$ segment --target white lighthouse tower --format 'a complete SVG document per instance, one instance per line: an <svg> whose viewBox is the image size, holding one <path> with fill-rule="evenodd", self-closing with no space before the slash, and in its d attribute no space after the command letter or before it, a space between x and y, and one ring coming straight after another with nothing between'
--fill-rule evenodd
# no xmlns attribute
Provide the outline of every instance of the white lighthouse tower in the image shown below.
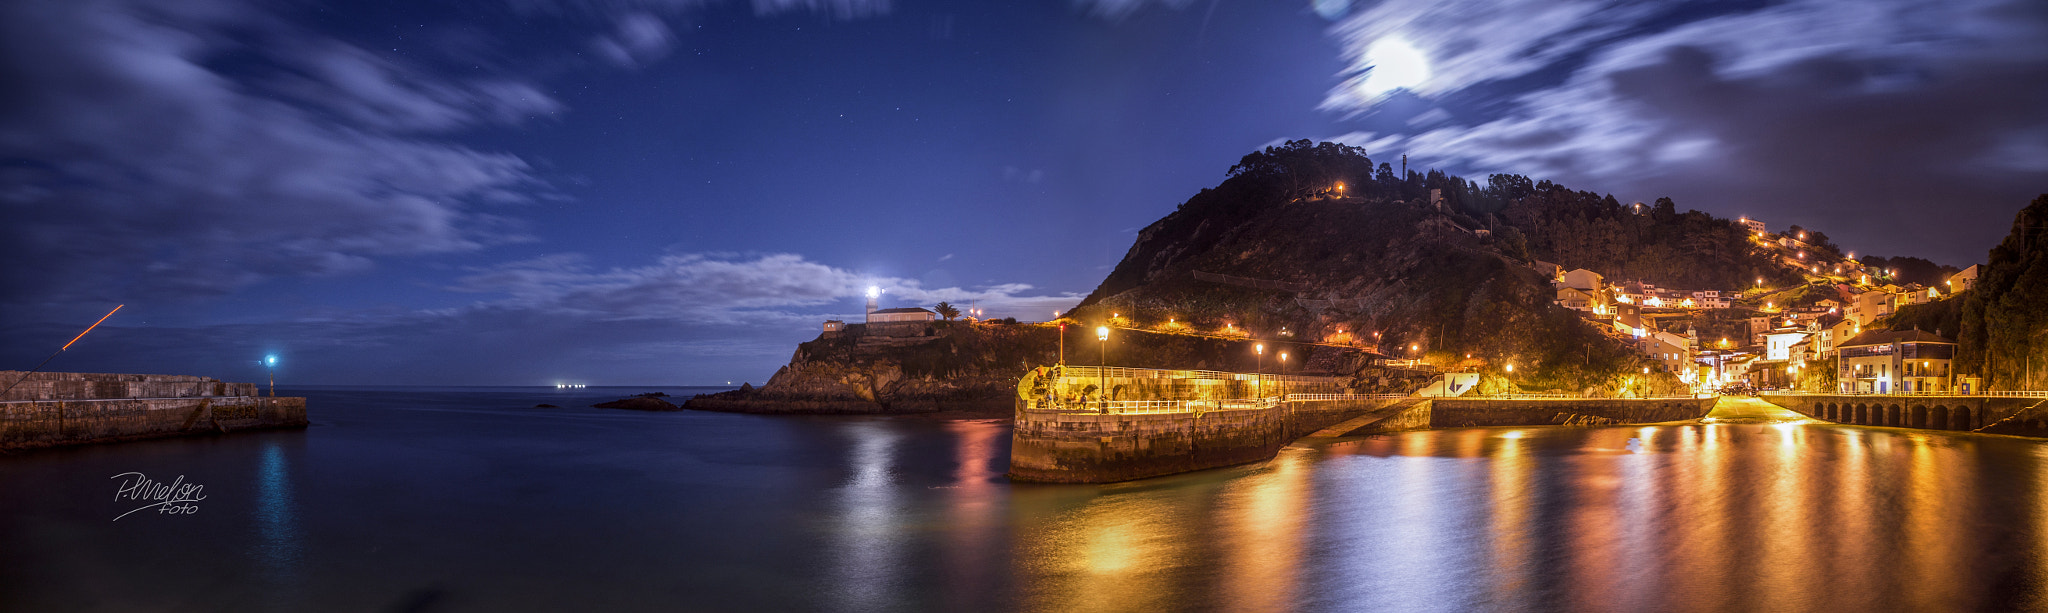
<svg viewBox="0 0 2048 613"><path fill-rule="evenodd" d="M866 294L867 298L866 311L867 318L871 320L874 312L878 310L878 299L881 292L879 286L870 286L867 290Z"/></svg>

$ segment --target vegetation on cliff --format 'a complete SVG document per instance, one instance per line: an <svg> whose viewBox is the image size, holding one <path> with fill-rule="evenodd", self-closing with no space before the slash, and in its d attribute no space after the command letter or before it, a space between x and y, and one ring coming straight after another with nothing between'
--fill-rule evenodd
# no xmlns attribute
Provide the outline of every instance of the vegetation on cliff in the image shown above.
<svg viewBox="0 0 2048 613"><path fill-rule="evenodd" d="M1990 252L1973 289L1964 297L1959 320L1960 333L1956 372L1983 374L1986 390L2048 389L2048 360L2040 357L2048 346L2048 278L2048 194L2043 194L2017 214L2010 235Z"/></svg>
<svg viewBox="0 0 2048 613"><path fill-rule="evenodd" d="M1524 389L1616 392L1654 380L1662 367L1642 359L1620 339L1556 305L1549 279L1531 266L1536 259L1606 272L1610 281L1634 280L1699 289L1738 289L1763 276L1775 283L1802 281L1754 244L1739 224L1695 211L1679 213L1667 198L1642 207L1513 175L1494 175L1485 186L1435 171L1398 177L1386 163L1375 167L1362 149L1335 144L1294 141L1245 156L1218 187L1204 190L1143 231L1116 270L1072 314L1078 321L1107 321L1112 314L1131 327L1171 332L1179 327L1252 333L1279 347L1318 342L1362 344L1394 358L1422 358L1444 367L1480 369L1509 377Z"/></svg>

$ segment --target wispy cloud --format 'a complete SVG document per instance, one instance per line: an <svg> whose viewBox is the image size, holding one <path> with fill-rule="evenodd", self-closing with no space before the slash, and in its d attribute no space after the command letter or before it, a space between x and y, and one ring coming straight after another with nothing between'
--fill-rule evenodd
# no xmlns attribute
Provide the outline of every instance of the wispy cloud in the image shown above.
<svg viewBox="0 0 2048 613"><path fill-rule="evenodd" d="M502 296L480 305L564 313L595 319L668 319L718 325L804 321L848 314L831 307L847 308L870 287L881 288L885 302L927 306L941 301L978 304L992 316L1033 318L1037 313L1069 308L1084 296L1078 294L1034 295L1030 284L999 284L976 288L928 288L916 279L867 275L814 262L794 254L770 254L745 257L687 254L665 256L648 266L597 268L581 255L562 254L474 270L449 289Z"/></svg>
<svg viewBox="0 0 2048 613"><path fill-rule="evenodd" d="M0 97L0 156L7 159L1 201L11 222L0 227L0 253L10 262L38 262L36 267L8 266L0 281L18 289L9 298L86 298L115 288L132 295L186 295L225 292L266 277L358 271L380 256L463 251L522 238L518 225L491 212L490 203L526 199L539 183L527 162L513 155L475 150L436 138L437 134L478 124L525 122L563 108L530 83L510 78L445 79L333 39L315 37L267 16L262 10L230 3L18 2L0 6L0 68L13 84ZM273 69L240 76L223 75L210 58L233 49L258 56ZM255 37L265 44L242 46L238 37Z"/></svg>
<svg viewBox="0 0 2048 613"><path fill-rule="evenodd" d="M1432 163L1477 173L1512 172L1644 196L1696 194L1689 204L1722 209L1796 203L1816 216L1791 223L1826 223L1838 237L1877 236L1884 221L1916 217L1925 206L1964 199L2025 202L2027 174L2048 170L2048 160L2019 142L2048 132L2048 116L2037 112L2048 93L2048 15L2011 0L1905 1L1800 0L1683 18L1661 3L1389 0L1347 20L1333 30L1355 56L1379 36L1403 36L1432 57L1434 75L1414 90L1427 100L1467 106L1502 89L1509 80L1536 84L1459 121L1437 112L1399 132L1358 132L1340 138L1376 151L1402 151ZM1977 223L1958 217L1928 221L1951 259L1982 257L1962 224ZM1371 112L1377 101L1358 95L1350 84L1334 89L1323 105L1340 112ZM1893 173L1912 173L1912 182L1884 179Z"/></svg>
<svg viewBox="0 0 2048 613"><path fill-rule="evenodd" d="M526 158L456 143L461 133L483 126L541 123L569 110L533 73L558 74L560 69L528 70L481 60L494 54L469 48L451 57L385 53L291 22L278 7L240 0L171 3L107 0L74 2L16 2L0 5L0 72L9 75L0 104L0 206L10 222L0 226L0 259L38 264L0 268L1 303L222 295L267 279L364 271L387 257L466 252L531 238L502 204L558 197ZM630 2L525 0L512 3L518 13L557 21L573 34L556 54L576 68L634 67L663 59L677 43L671 23L706 5L692 0ZM887 0L753 0L759 15L811 12L845 20L885 14ZM604 63L575 66L578 52Z"/></svg>
<svg viewBox="0 0 2048 613"><path fill-rule="evenodd" d="M818 263L793 254L736 255L678 254L638 267L597 267L582 255L562 254L472 270L449 289L476 295L477 302L453 308L370 312L338 311L277 322L148 327L140 317L115 321L95 332L95 341L66 354L64 369L115 372L159 372L166 368L231 378L249 375L252 356L278 352L291 364L286 380L321 382L374 381L387 384L544 384L559 380L600 383L702 383L736 379L761 383L799 342L815 337L826 319L858 320L866 287L881 287L885 306L977 305L990 316L1042 320L1079 302L1081 294L1044 294L1025 284L929 288L912 279L867 275ZM29 340L0 345L0 361L29 362L77 331L71 326L18 321L0 322L0 337Z"/></svg>

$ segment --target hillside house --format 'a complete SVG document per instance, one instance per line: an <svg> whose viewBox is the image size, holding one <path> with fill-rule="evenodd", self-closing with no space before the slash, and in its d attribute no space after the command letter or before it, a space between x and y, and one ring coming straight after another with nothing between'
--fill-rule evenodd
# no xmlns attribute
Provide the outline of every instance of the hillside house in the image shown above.
<svg viewBox="0 0 2048 613"><path fill-rule="evenodd" d="M1559 305L1569 309L1590 313L1597 313L1604 310L1604 301L1600 298L1600 293L1571 287L1557 289L1555 299Z"/></svg>
<svg viewBox="0 0 2048 613"><path fill-rule="evenodd" d="M1843 392L1878 393L1923 391L1928 392L1950 391L1952 384L1951 364L1956 348L1956 341L1915 329L1907 331L1867 331L1839 345L1840 371L1837 379Z"/></svg>
<svg viewBox="0 0 2048 613"><path fill-rule="evenodd" d="M1838 349L1841 342L1848 340L1861 331L1861 326L1849 318L1836 316L1817 320L1811 330L1817 338L1816 350L1820 359L1827 359L1833 356Z"/></svg>
<svg viewBox="0 0 2048 613"><path fill-rule="evenodd" d="M1856 296L1854 301L1847 310L1848 316L1860 326L1867 326L1873 321L1891 314L1894 309L1894 298L1890 292L1878 290L1864 292Z"/></svg>
<svg viewBox="0 0 2048 613"><path fill-rule="evenodd" d="M1946 284L1951 292L1963 291L1973 289L1980 271L1980 266L1974 264L1947 278Z"/></svg>
<svg viewBox="0 0 2048 613"><path fill-rule="evenodd" d="M1791 347L1805 340L1810 335L1806 331L1793 328L1781 328L1764 334L1766 347L1764 359L1772 361L1785 361L1791 359Z"/></svg>
<svg viewBox="0 0 2048 613"><path fill-rule="evenodd" d="M1561 279L1562 286L1590 291L1597 291L1603 287L1604 277L1587 269L1580 268L1564 273Z"/></svg>

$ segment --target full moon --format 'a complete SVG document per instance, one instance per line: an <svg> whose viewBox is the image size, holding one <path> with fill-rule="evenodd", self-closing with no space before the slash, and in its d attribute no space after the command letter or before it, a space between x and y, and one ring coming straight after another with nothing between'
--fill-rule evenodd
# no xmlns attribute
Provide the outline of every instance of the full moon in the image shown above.
<svg viewBox="0 0 2048 613"><path fill-rule="evenodd" d="M1396 89L1413 88L1428 78L1430 74L1427 57L1404 40L1394 37L1387 37L1374 42L1367 52L1366 61L1371 71L1360 87L1363 93L1376 98Z"/></svg>

